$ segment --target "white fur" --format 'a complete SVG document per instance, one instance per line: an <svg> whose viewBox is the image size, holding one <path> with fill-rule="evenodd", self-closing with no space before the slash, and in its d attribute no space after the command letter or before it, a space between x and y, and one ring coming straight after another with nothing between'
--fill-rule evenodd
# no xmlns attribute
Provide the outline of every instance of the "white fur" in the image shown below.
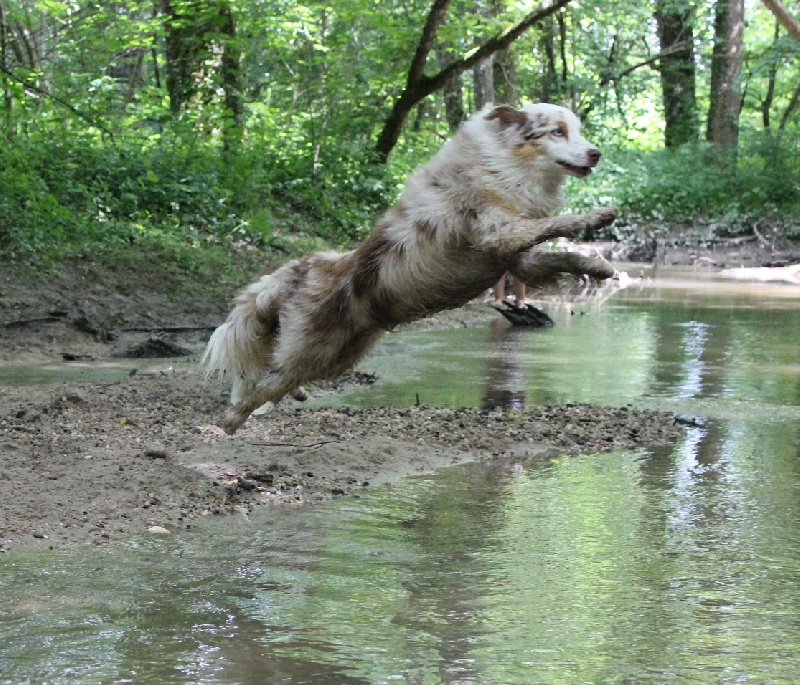
<svg viewBox="0 0 800 685"><path fill-rule="evenodd" d="M444 309L457 307L478 296L507 270L533 287L554 281L563 272L607 278L614 272L606 263L573 253L552 253L534 249L536 245L559 236L571 237L612 223L617 210L605 209L582 215L546 218L563 204L562 186L567 175L586 176L597 163L601 154L580 135L580 121L568 110L554 105L538 104L516 109L506 106L488 107L464 124L429 162L409 178L397 203L384 214L369 237L355 250L344 254L318 253L294 260L252 283L237 297L233 311L210 339L202 361L207 378L215 373L232 378L231 409L226 415L223 428L231 434L260 406L290 393L301 399L301 385L311 380L336 377L358 362L384 332L398 325Z"/></svg>

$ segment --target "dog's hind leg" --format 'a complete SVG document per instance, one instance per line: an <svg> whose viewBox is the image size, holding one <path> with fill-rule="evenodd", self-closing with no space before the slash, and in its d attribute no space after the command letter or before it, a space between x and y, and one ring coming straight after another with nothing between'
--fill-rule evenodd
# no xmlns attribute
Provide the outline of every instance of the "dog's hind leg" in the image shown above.
<svg viewBox="0 0 800 685"><path fill-rule="evenodd" d="M293 399L299 402L304 402L309 399L309 395L303 386L297 386L290 391L290 394Z"/></svg>
<svg viewBox="0 0 800 685"><path fill-rule="evenodd" d="M288 393L293 392L298 386L295 379L286 380L277 372L273 371L267 374L252 388L247 392L243 398L227 411L224 417L222 427L228 435L234 434L253 412L268 402L276 403Z"/></svg>

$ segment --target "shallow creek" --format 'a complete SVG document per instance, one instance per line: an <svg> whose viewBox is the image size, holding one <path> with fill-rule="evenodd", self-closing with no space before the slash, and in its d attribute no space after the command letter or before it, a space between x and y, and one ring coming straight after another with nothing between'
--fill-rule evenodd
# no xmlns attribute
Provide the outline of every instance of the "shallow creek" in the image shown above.
<svg viewBox="0 0 800 685"><path fill-rule="evenodd" d="M421 403L442 406L485 406L579 402L653 407L699 417L681 443L647 452L564 457L523 465L506 461L453 468L319 506L303 508L260 508L252 515L217 520L199 530L165 538L139 538L104 547L0 556L0 683L476 683L792 683L800 679L800 287L672 278L626 289L603 303L551 311L557 326L548 330L516 330L501 321L480 328L389 335L360 369L380 377L376 384L314 401L357 405Z"/></svg>

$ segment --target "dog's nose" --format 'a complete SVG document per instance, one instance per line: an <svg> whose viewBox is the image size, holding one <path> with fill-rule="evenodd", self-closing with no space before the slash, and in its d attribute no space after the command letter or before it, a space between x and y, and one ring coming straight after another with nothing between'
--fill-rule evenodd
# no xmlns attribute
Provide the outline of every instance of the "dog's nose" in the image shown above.
<svg viewBox="0 0 800 685"><path fill-rule="evenodd" d="M592 148L587 151L587 157L591 165L596 165L599 161L601 157L601 153L597 148Z"/></svg>

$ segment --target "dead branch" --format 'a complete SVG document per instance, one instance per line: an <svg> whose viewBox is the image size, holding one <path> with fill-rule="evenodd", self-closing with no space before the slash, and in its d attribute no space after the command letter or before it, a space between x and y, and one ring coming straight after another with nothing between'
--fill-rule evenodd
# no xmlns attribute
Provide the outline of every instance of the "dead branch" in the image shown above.
<svg viewBox="0 0 800 685"><path fill-rule="evenodd" d="M323 441L315 443L307 444L283 443L269 443L245 441L248 444L254 446L277 447L286 447L308 449L314 449L329 444L341 442L337 440L331 440L327 441Z"/></svg>
<svg viewBox="0 0 800 685"><path fill-rule="evenodd" d="M157 332L168 333L186 332L207 331L212 331L218 326L214 325L184 326L179 326L174 326L137 327L131 327L120 329L123 332L140 332L153 333Z"/></svg>
<svg viewBox="0 0 800 685"><path fill-rule="evenodd" d="M60 322L65 320L66 315L46 315L48 316L37 317L26 319L21 319L0 323L0 327L11 329L24 327L30 325L41 323L49 323Z"/></svg>
<svg viewBox="0 0 800 685"><path fill-rule="evenodd" d="M780 0L763 0L764 5L770 10L775 17L794 39L800 41L800 21L792 15Z"/></svg>

